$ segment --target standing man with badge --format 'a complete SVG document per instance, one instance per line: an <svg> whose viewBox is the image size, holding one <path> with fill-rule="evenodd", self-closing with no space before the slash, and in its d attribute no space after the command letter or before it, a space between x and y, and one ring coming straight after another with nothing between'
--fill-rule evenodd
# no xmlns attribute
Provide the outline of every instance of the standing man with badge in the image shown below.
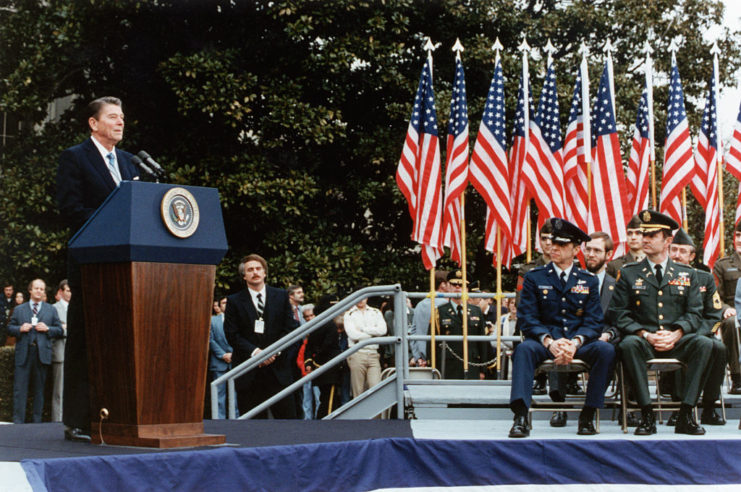
<svg viewBox="0 0 741 492"><path fill-rule="evenodd" d="M44 390L46 378L52 359L52 341L64 335L56 309L44 301L46 283L40 279L35 279L29 285L30 301L17 306L12 313L8 328L9 335L16 337L15 356L13 422L19 424L25 423L25 418L29 383L33 380L33 390L34 398L32 422L41 423L44 404Z"/></svg>
<svg viewBox="0 0 741 492"><path fill-rule="evenodd" d="M556 364L568 364L574 359L584 360L591 366L585 404L580 414L578 424L578 435L596 435L593 419L596 409L603 407L605 389L614 363L615 349L608 343L597 340L602 330L603 320L597 276L574 266L574 258L581 242L590 240L589 236L572 223L559 218L552 218L553 235L551 249L551 262L543 267L535 268L525 276L518 311L518 326L525 339L515 350L513 360L513 376L510 401L510 406L514 414L514 422L508 437L518 438L529 436L528 413L532 398L532 388L531 383L536 366L546 359L553 359Z"/></svg>
<svg viewBox="0 0 741 492"><path fill-rule="evenodd" d="M121 100L114 97L102 97L89 103L87 120L91 133L90 138L79 144L64 150L60 156L57 174L57 200L61 215L74 235L122 180L138 180L139 174L131 159L131 154L115 147L123 139L124 117ZM72 296L68 309L68 318L63 391L63 421L65 425L65 439L89 442L91 421L84 312L84 303L96 301L83 299L80 266L70 257L68 261L68 278Z"/></svg>
<svg viewBox="0 0 741 492"><path fill-rule="evenodd" d="M227 340L233 349L232 362L235 367L258 354L265 348L289 333L299 325L295 320L287 291L266 285L265 281L268 269L267 260L256 254L251 254L242 259L239 266L239 273L246 283L246 289L228 297L224 322L224 330ZM293 369L299 347L291 347L291 349L273 356L261 363L258 369L251 371L235 381L239 412L247 412L294 382ZM270 407L273 416L278 419L293 419L297 417L294 396L290 395ZM267 412L261 412L256 418L267 418Z"/></svg>
<svg viewBox="0 0 741 492"><path fill-rule="evenodd" d="M691 413L698 400L705 378L705 372L712 350L712 343L708 337L696 335L702 323L703 304L694 268L676 263L669 258L668 251L673 238L672 231L680 227L672 218L652 210L643 210L639 215L643 232L643 250L647 256L642 262L625 265L617 282L610 310L617 327L624 337L619 346L624 367L632 383L637 401L641 408L641 421L635 431L635 435L651 435L657 432L648 386L646 361L653 358L675 358L687 364L684 386L676 390L683 396L675 429L676 433L700 435L706 432L695 422Z"/></svg>

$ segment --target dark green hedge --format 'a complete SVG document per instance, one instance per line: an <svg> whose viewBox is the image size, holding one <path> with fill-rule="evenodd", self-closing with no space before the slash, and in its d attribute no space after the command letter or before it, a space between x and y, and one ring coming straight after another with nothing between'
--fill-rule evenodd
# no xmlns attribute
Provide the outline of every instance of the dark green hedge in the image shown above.
<svg viewBox="0 0 741 492"><path fill-rule="evenodd" d="M14 347L10 346L0 347L0 421L8 422L12 421L13 393L14 359Z"/></svg>

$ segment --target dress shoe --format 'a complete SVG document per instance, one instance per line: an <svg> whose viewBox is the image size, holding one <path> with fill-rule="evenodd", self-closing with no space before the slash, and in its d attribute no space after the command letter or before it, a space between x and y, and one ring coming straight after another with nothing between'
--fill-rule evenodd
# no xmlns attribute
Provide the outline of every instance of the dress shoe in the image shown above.
<svg viewBox="0 0 741 492"><path fill-rule="evenodd" d="M579 418L578 425L578 430L577 435L596 435L597 433L596 429L592 420L593 419L587 419Z"/></svg>
<svg viewBox="0 0 741 492"><path fill-rule="evenodd" d="M552 415L550 422L550 427L565 427L567 423L567 413L562 411L555 411Z"/></svg>
<svg viewBox="0 0 741 492"><path fill-rule="evenodd" d="M567 385L566 392L569 395L584 395L584 392L578 383L572 383Z"/></svg>
<svg viewBox="0 0 741 492"><path fill-rule="evenodd" d="M725 425L726 423L725 419L714 409L709 409L707 410L703 410L701 417L701 424L708 425Z"/></svg>
<svg viewBox="0 0 741 492"><path fill-rule="evenodd" d="M626 412L627 418L626 417L627 423L626 427L636 427L639 425L640 419L635 412ZM622 418L623 417L619 416L619 420L621 425L622 425Z"/></svg>
<svg viewBox="0 0 741 492"><path fill-rule="evenodd" d="M532 393L534 395L545 395L546 393L546 386L545 382L538 381L537 380L533 386Z"/></svg>
<svg viewBox="0 0 741 492"><path fill-rule="evenodd" d="M82 442L91 442L91 438L89 433L82 429L78 428L66 427L64 433L66 441L67 440Z"/></svg>
<svg viewBox="0 0 741 492"><path fill-rule="evenodd" d="M514 419L513 425L509 433L509 438L521 438L528 437L530 433L527 420L527 416L516 416Z"/></svg>
<svg viewBox="0 0 741 492"><path fill-rule="evenodd" d="M651 412L646 413L642 412L641 419L634 433L636 435L652 435L657 433L657 431L654 414Z"/></svg>
<svg viewBox="0 0 741 492"><path fill-rule="evenodd" d="M678 411L673 411L670 417L667 421L666 425L669 426L675 426L678 418Z"/></svg>
<svg viewBox="0 0 741 492"><path fill-rule="evenodd" d="M675 433L679 434L698 435L704 435L706 430L696 423L692 417L692 413L681 413L678 417L677 422L675 426Z"/></svg>
<svg viewBox="0 0 741 492"><path fill-rule="evenodd" d="M730 394L738 395L741 394L741 380L737 379L734 378L731 383L730 388L728 392Z"/></svg>

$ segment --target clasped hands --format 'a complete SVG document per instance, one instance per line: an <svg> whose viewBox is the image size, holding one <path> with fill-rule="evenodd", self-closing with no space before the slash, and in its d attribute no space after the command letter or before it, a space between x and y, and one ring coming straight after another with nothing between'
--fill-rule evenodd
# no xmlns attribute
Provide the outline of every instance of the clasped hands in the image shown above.
<svg viewBox="0 0 741 492"><path fill-rule="evenodd" d="M682 338L684 332L680 329L672 331L666 330L659 330L654 333L648 333L647 340L657 352L662 352L672 350L678 340Z"/></svg>
<svg viewBox="0 0 741 492"><path fill-rule="evenodd" d="M563 338L554 340L548 345L547 349L553 356L554 363L558 365L565 365L570 363L573 359L578 347L576 341Z"/></svg>
<svg viewBox="0 0 741 492"><path fill-rule="evenodd" d="M39 332L48 332L49 330L48 326L42 322L38 322L35 326L30 323L23 323L20 327L20 332L25 333L29 332L32 328Z"/></svg>

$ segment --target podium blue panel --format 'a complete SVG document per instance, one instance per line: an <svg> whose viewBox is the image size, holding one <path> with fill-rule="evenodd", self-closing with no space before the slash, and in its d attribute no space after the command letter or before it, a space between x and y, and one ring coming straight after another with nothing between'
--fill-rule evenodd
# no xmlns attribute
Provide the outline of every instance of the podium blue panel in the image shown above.
<svg viewBox="0 0 741 492"><path fill-rule="evenodd" d="M123 181L108 197L69 242L69 252L79 264L129 262L157 262L214 265L219 263L228 249L219 198L218 191L212 188L128 181ZM180 238L170 233L166 227L161 216L161 202L166 192L175 187L183 188L192 194L198 205L200 218L198 227L190 237Z"/></svg>

